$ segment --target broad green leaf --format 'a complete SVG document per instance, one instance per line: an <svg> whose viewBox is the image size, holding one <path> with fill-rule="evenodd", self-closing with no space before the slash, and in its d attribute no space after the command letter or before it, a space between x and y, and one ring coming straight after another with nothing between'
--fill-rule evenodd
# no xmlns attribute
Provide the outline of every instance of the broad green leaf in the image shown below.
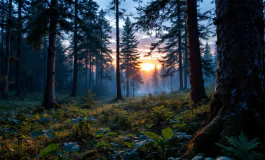
<svg viewBox="0 0 265 160"><path fill-rule="evenodd" d="M170 128L168 127L162 130L162 134L165 139L169 139L170 138L174 135L173 130Z"/></svg>
<svg viewBox="0 0 265 160"><path fill-rule="evenodd" d="M59 143L57 144L51 144L49 145L45 148L41 150L38 158L40 158L50 154L56 151L60 144Z"/></svg>
<svg viewBox="0 0 265 160"><path fill-rule="evenodd" d="M159 141L157 140L162 140L162 138L158 135L152 132L146 131L142 131L143 134L154 140Z"/></svg>

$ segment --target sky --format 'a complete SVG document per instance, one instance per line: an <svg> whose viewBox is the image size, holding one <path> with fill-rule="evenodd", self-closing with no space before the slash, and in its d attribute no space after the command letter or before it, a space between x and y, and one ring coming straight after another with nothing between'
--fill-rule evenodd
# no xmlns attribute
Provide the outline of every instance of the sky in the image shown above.
<svg viewBox="0 0 265 160"><path fill-rule="evenodd" d="M142 32L138 31L137 33L136 31L136 37L137 37L139 41L138 50L141 54L142 55L140 61L142 61L142 63L150 63L156 65L160 69L160 65L157 59L161 58L161 54L157 53L153 53L151 57L144 57L150 50L150 44L156 42L157 38L151 37L146 34ZM126 11L125 15L130 15L131 13L133 17L137 17L137 13L135 7L136 7L140 4L137 2L133 2L133 0L127 0L124 2L123 0L120 6L120 8L122 8L126 10ZM112 28L112 36L110 48L113 50L113 58L115 58L116 41L115 32L116 34L115 23L114 14L109 13L106 18L110 21ZM212 0L203 0L203 1L200 5L201 12L202 11L206 11L210 9L214 8L214 4L211 3ZM95 0L103 10L107 9L111 0ZM215 38L210 38L208 42L211 46L212 52L214 52L214 48ZM120 27L122 30L122 28L124 24L124 20L120 19ZM151 0L143 0L143 4L142 2L141 5L147 4L146 3ZM133 21L135 20L131 17L130 16L132 22ZM207 42L203 42L204 44Z"/></svg>

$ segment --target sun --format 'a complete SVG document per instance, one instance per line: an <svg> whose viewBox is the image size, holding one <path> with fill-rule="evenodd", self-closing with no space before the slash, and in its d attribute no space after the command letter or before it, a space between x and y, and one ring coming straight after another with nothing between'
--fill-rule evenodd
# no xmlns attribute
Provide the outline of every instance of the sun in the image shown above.
<svg viewBox="0 0 265 160"><path fill-rule="evenodd" d="M154 69L155 67L155 65L150 63L143 63L141 66L141 70L145 71L149 71Z"/></svg>

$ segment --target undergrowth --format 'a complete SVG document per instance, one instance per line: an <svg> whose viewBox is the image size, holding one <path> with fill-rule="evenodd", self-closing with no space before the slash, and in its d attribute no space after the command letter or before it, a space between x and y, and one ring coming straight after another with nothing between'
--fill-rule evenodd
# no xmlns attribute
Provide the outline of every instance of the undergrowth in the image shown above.
<svg viewBox="0 0 265 160"><path fill-rule="evenodd" d="M63 108L48 110L38 113L34 112L32 107L21 110L15 110L12 112L1 112L0 119L0 159L30 160L37 159L79 159L83 160L88 159L122 159L126 160L143 159L176 159L181 156L180 150L193 136L198 130L204 126L208 116L209 110L209 105L204 105L200 107L193 108L186 95L170 94L163 93L160 95L154 96L150 94L137 100L131 99L113 104L105 104L94 101L92 92L86 98L61 100L65 104Z"/></svg>

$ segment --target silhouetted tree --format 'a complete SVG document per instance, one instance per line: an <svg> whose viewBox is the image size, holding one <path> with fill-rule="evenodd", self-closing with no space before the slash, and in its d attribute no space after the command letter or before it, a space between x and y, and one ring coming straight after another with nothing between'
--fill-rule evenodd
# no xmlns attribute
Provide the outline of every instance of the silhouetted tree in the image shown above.
<svg viewBox="0 0 265 160"><path fill-rule="evenodd" d="M121 69L124 70L125 70L126 78L126 97L129 97L130 92L129 88L130 84L130 79L132 79L133 73L134 69L135 70L139 71L140 65L139 59L140 57L140 53L138 53L137 48L137 46L139 42L135 36L135 32L134 28L133 28L130 20L128 16L125 21L125 24L122 33L121 39L122 41L120 46L121 46Z"/></svg>

